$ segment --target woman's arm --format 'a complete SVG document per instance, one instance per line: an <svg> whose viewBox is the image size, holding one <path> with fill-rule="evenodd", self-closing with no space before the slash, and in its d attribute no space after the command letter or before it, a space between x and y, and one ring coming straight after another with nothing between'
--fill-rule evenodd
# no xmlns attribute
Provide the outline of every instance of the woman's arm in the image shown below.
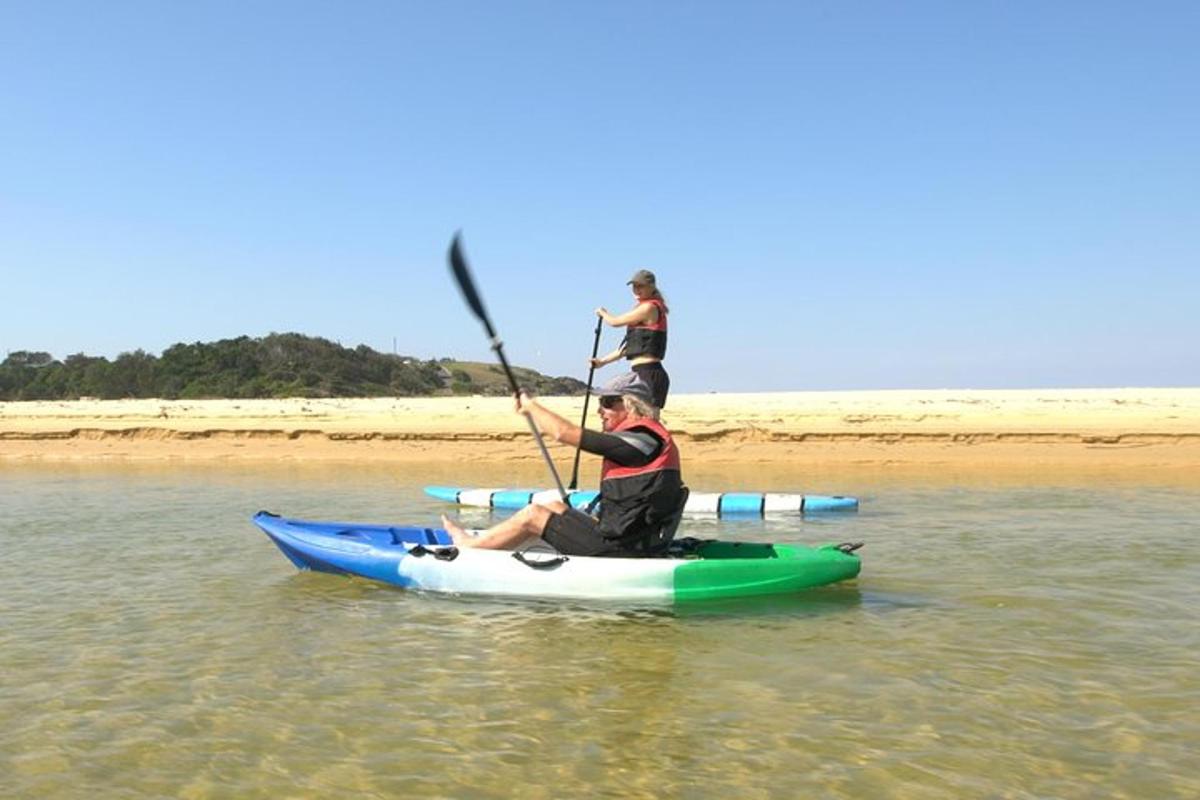
<svg viewBox="0 0 1200 800"><path fill-rule="evenodd" d="M630 311L620 315L613 315L603 307L597 308L595 313L611 326L616 327L622 327L631 325L656 321L659 311L653 303L643 301Z"/></svg>
<svg viewBox="0 0 1200 800"><path fill-rule="evenodd" d="M594 359L590 359L590 363L595 367L600 367L616 361L624 356L626 343L622 341L621 345L615 350L603 356Z"/></svg>

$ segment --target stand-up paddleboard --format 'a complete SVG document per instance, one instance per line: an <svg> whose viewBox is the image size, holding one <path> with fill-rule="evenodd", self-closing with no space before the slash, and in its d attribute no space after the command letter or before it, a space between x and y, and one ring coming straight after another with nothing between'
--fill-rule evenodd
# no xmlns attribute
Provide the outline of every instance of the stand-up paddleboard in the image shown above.
<svg viewBox="0 0 1200 800"><path fill-rule="evenodd" d="M677 543L672 556L647 558L580 557L535 550L513 551L454 547L448 534L442 529L297 520L259 511L252 520L299 569L353 575L405 588L446 593L545 598L564 598L663 603L711 599L786 594L854 578L862 565L853 544L815 546L686 540Z"/></svg>
<svg viewBox="0 0 1200 800"><path fill-rule="evenodd" d="M715 514L721 516L760 516L784 513L808 513L858 510L858 500L854 497L767 493L713 493L691 492L685 508L685 514ZM427 494L440 500L465 506L485 507L503 510L516 510L534 502L543 503L561 499L557 490L497 489L465 489L453 487L432 486L424 488ZM568 491L569 504L578 508L587 508L596 498L598 493L593 490Z"/></svg>

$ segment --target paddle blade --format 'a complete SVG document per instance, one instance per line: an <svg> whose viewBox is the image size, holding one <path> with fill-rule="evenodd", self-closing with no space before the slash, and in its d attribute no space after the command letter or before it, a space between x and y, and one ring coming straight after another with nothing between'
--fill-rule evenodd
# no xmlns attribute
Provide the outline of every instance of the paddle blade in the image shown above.
<svg viewBox="0 0 1200 800"><path fill-rule="evenodd" d="M448 258L451 270L469 307L485 326L490 337L494 335L491 324L476 288L467 263L462 251L460 234L456 233L453 237L449 251Z"/></svg>

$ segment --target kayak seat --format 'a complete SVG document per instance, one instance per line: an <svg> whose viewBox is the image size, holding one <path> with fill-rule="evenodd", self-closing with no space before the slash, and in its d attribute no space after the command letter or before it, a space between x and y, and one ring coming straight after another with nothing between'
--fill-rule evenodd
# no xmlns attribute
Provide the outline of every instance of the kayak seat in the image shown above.
<svg viewBox="0 0 1200 800"><path fill-rule="evenodd" d="M688 486L683 486L677 507L663 523L657 532L648 534L643 538L643 548L645 555L650 556L666 557L670 555L669 551L671 543L681 522L690 492Z"/></svg>

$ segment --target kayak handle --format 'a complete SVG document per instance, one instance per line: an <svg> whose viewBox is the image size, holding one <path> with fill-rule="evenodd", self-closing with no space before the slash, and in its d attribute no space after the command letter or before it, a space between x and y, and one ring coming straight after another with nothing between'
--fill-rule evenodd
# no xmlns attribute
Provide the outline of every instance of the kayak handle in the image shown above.
<svg viewBox="0 0 1200 800"><path fill-rule="evenodd" d="M436 559L446 561L453 561L459 556L459 549L455 547L429 548L421 544L417 544L408 549L407 553L413 556L422 557L428 554L433 555Z"/></svg>
<svg viewBox="0 0 1200 800"><path fill-rule="evenodd" d="M553 558L543 559L534 559L528 558L525 554L529 550L512 552L513 558L531 568L542 570L556 568L570 559L567 556L560 554Z"/></svg>
<svg viewBox="0 0 1200 800"><path fill-rule="evenodd" d="M853 543L847 542L837 545L835 549L847 554L852 554L857 550L864 546L864 542Z"/></svg>

